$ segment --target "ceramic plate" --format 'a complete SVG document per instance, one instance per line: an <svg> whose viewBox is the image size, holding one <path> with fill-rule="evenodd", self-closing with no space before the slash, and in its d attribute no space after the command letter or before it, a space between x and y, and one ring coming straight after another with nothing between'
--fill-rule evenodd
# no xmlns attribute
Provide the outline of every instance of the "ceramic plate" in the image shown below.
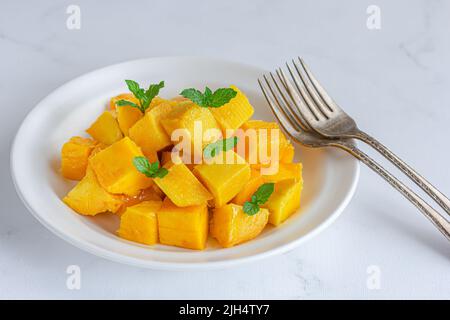
<svg viewBox="0 0 450 320"><path fill-rule="evenodd" d="M166 58L152 58L122 63L91 72L67 83L49 95L31 111L21 125L14 142L11 154L11 167L13 179L19 195L30 212L50 230L79 248L108 259L137 266L164 269L191 269L225 267L246 261L251 261L287 251L299 245L331 224L349 203L357 184L359 173L359 164L354 158L339 150L311 149L296 145L295 159L304 163L304 186L301 209L290 217L287 221L277 228L267 227L262 234L252 241L227 249L221 249L213 239L209 239L208 248L202 252L161 245L146 246L121 239L114 234L119 222L116 216L101 214L94 217L87 217L76 214L60 200L75 184L62 178L59 172L61 147L71 136L81 135L106 106L110 97L127 91L123 79L132 79L145 84L165 80L166 86L162 92L163 97L175 97L182 88L191 87L203 88L207 85L213 88L235 84L247 95L255 110L254 119L276 121L261 93L256 80L265 70L243 64L213 59L189 57L171 57Z"/></svg>

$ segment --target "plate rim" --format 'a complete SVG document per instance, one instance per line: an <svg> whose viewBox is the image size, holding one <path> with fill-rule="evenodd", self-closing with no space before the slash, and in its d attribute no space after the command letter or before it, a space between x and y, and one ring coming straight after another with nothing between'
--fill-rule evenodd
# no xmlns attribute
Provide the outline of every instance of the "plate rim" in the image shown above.
<svg viewBox="0 0 450 320"><path fill-rule="evenodd" d="M62 239L76 247L92 254L108 260L132 266L151 269L162 270L206 270L219 269L259 260L265 258L287 252L318 235L331 225L340 215L349 204L354 195L359 181L360 173L360 162L354 159L351 173L352 177L350 186L345 196L338 206L330 216L319 224L311 231L299 238L262 252L236 258L220 261L182 262L166 262L151 260L144 260L109 251L86 241L64 233L52 225L44 219L32 208L19 186L16 174L15 159L18 148L18 141L24 130L24 126L28 119L35 113L45 106L45 102L55 94L73 83L98 72L128 64L159 60L163 61L172 60L195 60L237 65L246 68L264 72L264 69L254 65L226 59L201 56L158 56L124 61L95 69L80 75L64 83L53 90L42 99L26 114L17 130L11 145L10 154L10 171L14 187L20 199L28 210L42 225Z"/></svg>

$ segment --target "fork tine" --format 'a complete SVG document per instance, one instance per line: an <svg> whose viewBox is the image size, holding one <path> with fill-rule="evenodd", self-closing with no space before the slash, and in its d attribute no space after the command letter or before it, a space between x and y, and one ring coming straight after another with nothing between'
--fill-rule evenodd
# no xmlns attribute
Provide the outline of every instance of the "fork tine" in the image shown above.
<svg viewBox="0 0 450 320"><path fill-rule="evenodd" d="M303 76L299 71L297 66L293 59L292 62L295 68L297 76L296 75L289 63L286 63L286 66L297 89L300 93L305 103L307 108L313 113L318 121L324 117L328 118L326 114L322 112L322 110L315 105L315 100L313 101L314 98L312 98L308 89L307 90L307 85L304 81ZM299 75L300 81L298 78Z"/></svg>
<svg viewBox="0 0 450 320"><path fill-rule="evenodd" d="M258 82L261 89L265 98L268 103L270 108L280 124L284 131L289 134L292 138L292 132L296 131L289 121L290 120L287 120L285 116L283 116L278 108L275 104L273 100L269 97L268 93L261 82L258 78Z"/></svg>
<svg viewBox="0 0 450 320"><path fill-rule="evenodd" d="M279 107L277 109L282 112L285 117L289 122L292 127L293 127L295 131L304 130L309 130L304 128L304 124L300 123L298 120L289 108L285 104L281 103L280 104L280 99L277 98L277 95L274 90L273 87L265 75L263 75L265 81L267 86L275 99L277 103L275 104Z"/></svg>
<svg viewBox="0 0 450 320"><path fill-rule="evenodd" d="M273 84L274 83L278 93L282 98L285 104L281 104L277 101L279 105L283 107L283 111L289 109L289 113L292 117L296 119L295 122L299 125L300 125L303 130L310 130L310 125L303 118L300 114L291 111L289 105L290 107L290 104L283 91L280 87L278 83L272 73L270 71L269 75L270 74ZM264 77L269 88L274 96L275 96L275 94L272 87L266 77L264 75Z"/></svg>
<svg viewBox="0 0 450 320"><path fill-rule="evenodd" d="M302 122L306 123L310 127L312 126L314 121L319 121L318 116L304 103L302 99L294 88L291 83L287 78L285 74L282 69L277 69L277 74L285 89L289 94L295 105L302 119Z"/></svg>
<svg viewBox="0 0 450 320"><path fill-rule="evenodd" d="M322 86L312 73L309 68L301 57L298 57L298 59L309 80L312 84L330 111L333 112L341 109L334 101L331 97Z"/></svg>
<svg viewBox="0 0 450 320"><path fill-rule="evenodd" d="M303 67L292 58L292 62L303 86L302 87L306 89L310 98L308 102L312 105L312 108L314 108L328 119L332 111L330 109L322 99L312 83L309 80L308 76L304 74ZM293 78L295 76L291 74Z"/></svg>

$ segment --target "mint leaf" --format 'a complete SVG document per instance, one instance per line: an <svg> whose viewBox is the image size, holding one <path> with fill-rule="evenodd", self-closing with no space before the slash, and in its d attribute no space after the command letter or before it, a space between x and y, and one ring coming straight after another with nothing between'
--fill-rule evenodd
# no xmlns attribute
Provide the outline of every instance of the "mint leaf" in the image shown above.
<svg viewBox="0 0 450 320"><path fill-rule="evenodd" d="M230 150L234 148L237 144L238 140L238 137L234 136L236 137L231 137L226 139L222 139L215 142L207 145L204 149L203 153L205 158L210 158L214 157L220 153L221 151L225 152Z"/></svg>
<svg viewBox="0 0 450 320"><path fill-rule="evenodd" d="M147 158L142 156L138 156L140 157L134 157L133 160L133 164L138 171L146 175L147 175L147 173L151 171L151 166Z"/></svg>
<svg viewBox="0 0 450 320"><path fill-rule="evenodd" d="M159 82L159 84L151 84L147 90L144 90L136 81L132 80L125 80L126 84L127 84L128 88L139 101L140 106L139 109L144 114L154 97L156 97L159 93L160 89L164 88L164 81Z"/></svg>
<svg viewBox="0 0 450 320"><path fill-rule="evenodd" d="M259 205L265 204L273 192L274 190L274 183L265 183L259 187L252 197L252 201L253 201L253 197L255 198L255 202Z"/></svg>
<svg viewBox="0 0 450 320"><path fill-rule="evenodd" d="M137 108L140 110L141 110L141 107L135 103L127 100L118 100L115 104L120 107L123 106L129 106Z"/></svg>
<svg viewBox="0 0 450 320"><path fill-rule="evenodd" d="M203 103L205 102L204 96L199 90L192 88L188 89L184 89L180 94L182 96L190 100L196 104L202 107L206 107L207 106Z"/></svg>
<svg viewBox="0 0 450 320"><path fill-rule="evenodd" d="M246 214L251 216L254 215L259 212L260 209L258 205L248 201L246 201L243 206L243 210Z"/></svg>
<svg viewBox="0 0 450 320"><path fill-rule="evenodd" d="M168 170L165 168L159 168L159 162L157 161L153 163L150 163L147 158L142 156L138 156L133 158L133 164L137 170L148 177L153 178L157 178L155 177L162 178L168 174Z"/></svg>
<svg viewBox="0 0 450 320"><path fill-rule="evenodd" d="M215 91L209 100L209 104L211 108L212 107L216 108L221 106L227 103L237 95L236 91L230 88L220 88Z"/></svg>
<svg viewBox="0 0 450 320"><path fill-rule="evenodd" d="M247 201L244 203L243 210L247 215L253 215L260 211L260 205L262 205L267 202L269 198L272 194L274 190L274 183L266 183L262 185L261 185L251 197L251 201Z"/></svg>
<svg viewBox="0 0 450 320"><path fill-rule="evenodd" d="M194 88L185 89L179 94L190 100L201 107L206 107L217 108L229 102L233 98L237 95L236 91L230 88L219 88L213 93L209 87L205 87L205 91L204 93Z"/></svg>

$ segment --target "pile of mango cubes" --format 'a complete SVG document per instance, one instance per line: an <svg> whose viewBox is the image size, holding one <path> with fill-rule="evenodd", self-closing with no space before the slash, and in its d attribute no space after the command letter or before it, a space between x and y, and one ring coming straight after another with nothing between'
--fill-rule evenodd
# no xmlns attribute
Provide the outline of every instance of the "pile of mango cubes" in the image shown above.
<svg viewBox="0 0 450 320"><path fill-rule="evenodd" d="M251 119L254 110L246 97L237 87L231 86L238 94L226 104L218 108L203 108L186 99L178 98L168 100L158 97L154 98L144 115L139 109L128 106L117 107L116 103L120 98L139 103L132 94L122 94L111 99L108 109L99 116L86 131L92 138L74 136L62 146L61 172L64 178L80 181L62 200L80 215L94 216L101 213L120 215L120 226L117 233L121 238L147 245L162 244L200 250L205 249L209 233L223 247L230 247L257 237L269 223L277 227L299 208L302 185L302 164L293 162L294 147L281 132L277 144L279 155L279 169L275 174L267 175L261 174L262 163L249 164L246 158L237 154L235 149L226 151L216 156L230 156L240 159L235 163L193 163L172 160L173 143L170 137L173 131L181 128L192 132L194 121L201 121L203 129L214 128L223 132L227 129L278 129L277 123ZM243 205L261 185L271 181L276 185L269 199L255 215L248 215L243 210ZM162 178L150 178L138 171L133 164L133 158L144 155L151 163L158 161L169 172Z"/></svg>

